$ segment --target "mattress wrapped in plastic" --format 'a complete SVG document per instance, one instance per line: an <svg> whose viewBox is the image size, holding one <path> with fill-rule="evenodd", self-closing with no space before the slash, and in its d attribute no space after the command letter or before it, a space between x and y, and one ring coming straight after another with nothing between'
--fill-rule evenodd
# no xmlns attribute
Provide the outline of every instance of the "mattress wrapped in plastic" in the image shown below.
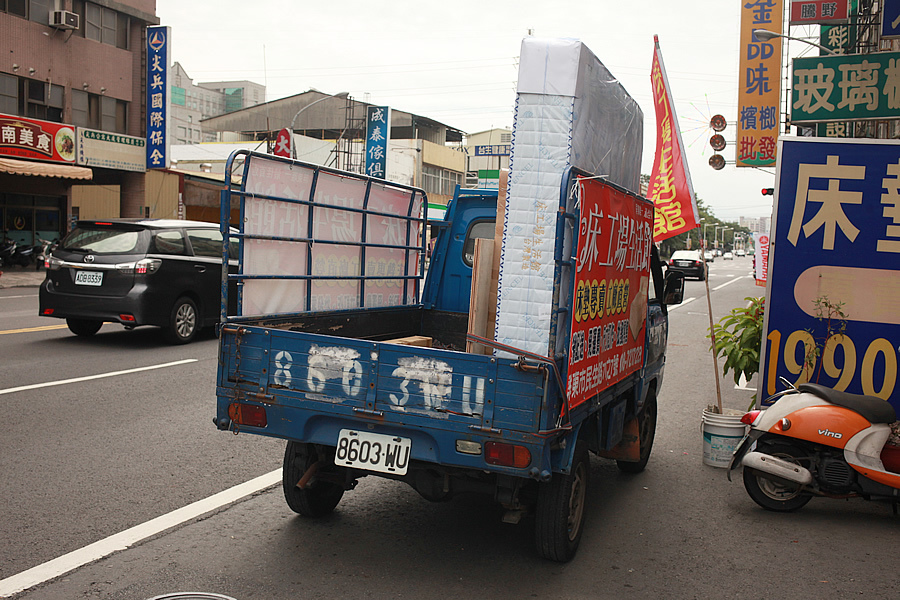
<svg viewBox="0 0 900 600"><path fill-rule="evenodd" d="M591 51L579 40L527 38L522 42L501 258L495 338L498 342L545 356L551 356L551 322L554 310L554 282L557 276L554 252L557 242L557 221L561 202L563 178L571 166L608 180L631 191L638 192L643 140L643 114L637 103Z"/></svg>

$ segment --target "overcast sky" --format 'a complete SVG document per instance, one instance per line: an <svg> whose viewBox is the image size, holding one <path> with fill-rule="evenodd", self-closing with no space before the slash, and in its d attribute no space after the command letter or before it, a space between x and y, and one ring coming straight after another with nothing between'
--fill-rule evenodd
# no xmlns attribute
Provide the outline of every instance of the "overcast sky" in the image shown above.
<svg viewBox="0 0 900 600"><path fill-rule="evenodd" d="M720 172L709 168L709 117L720 113L728 120L726 158L733 163L738 83L738 42L740 2L724 0L630 0L554 1L515 0L435 2L428 0L390 0L380 3L351 0L312 2L308 0L220 0L199 10L196 3L179 0L156 0L160 24L172 27L172 60L180 62L194 82L245 79L266 85L268 101L316 88L326 93L349 92L353 98L429 117L470 133L497 127L512 127L518 54L523 36L578 38L588 46L640 104L644 112L645 139L642 172L649 174L654 159L656 127L650 80L654 33L658 35L687 151L695 191L720 219L734 221L740 216L769 216L772 196L762 197L760 189L774 185L774 170L739 169L729 164Z"/></svg>

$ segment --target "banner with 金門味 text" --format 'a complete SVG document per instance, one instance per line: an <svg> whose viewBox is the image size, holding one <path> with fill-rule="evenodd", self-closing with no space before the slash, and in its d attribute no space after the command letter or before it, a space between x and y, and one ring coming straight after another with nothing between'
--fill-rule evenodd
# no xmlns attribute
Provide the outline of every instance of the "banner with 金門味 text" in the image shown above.
<svg viewBox="0 0 900 600"><path fill-rule="evenodd" d="M775 165L780 118L781 41L778 37L766 41L759 40L754 34L753 30L762 29L780 35L783 31L783 0L746 0L741 3L741 21L739 69L739 98L736 146L736 167L770 166Z"/></svg>

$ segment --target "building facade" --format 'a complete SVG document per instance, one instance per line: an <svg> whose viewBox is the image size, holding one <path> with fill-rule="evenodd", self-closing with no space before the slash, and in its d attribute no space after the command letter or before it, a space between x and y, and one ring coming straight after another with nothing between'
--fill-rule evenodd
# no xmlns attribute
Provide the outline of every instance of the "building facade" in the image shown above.
<svg viewBox="0 0 900 600"><path fill-rule="evenodd" d="M202 121L204 136L209 135L222 142L258 141L267 143L260 151L272 146L280 129L293 127L294 134L329 142L333 147L325 166L364 174L366 147L365 115L368 104L344 95L331 95L314 89L303 93L216 116ZM465 184L466 155L462 144L463 132L429 118L395 109L390 109L390 138L387 143L386 176L388 180L423 188L428 195L430 203L446 205L458 185Z"/></svg>
<svg viewBox="0 0 900 600"><path fill-rule="evenodd" d="M510 165L510 155L512 140L512 133L510 129L501 128L488 130L468 135L466 139L465 149L467 157L466 178L467 187L497 188L499 184L499 174L501 170L508 170Z"/></svg>
<svg viewBox="0 0 900 600"><path fill-rule="evenodd" d="M216 135L202 132L201 120L256 105L265 102L266 87L250 81L204 82L195 84L181 64L176 61L172 68L170 85L172 102L171 109L172 128L170 132L173 144L191 144L216 141Z"/></svg>
<svg viewBox="0 0 900 600"><path fill-rule="evenodd" d="M21 243L36 243L38 237L51 240L64 234L73 218L135 216L148 214L154 190L138 157L144 150L146 26L158 24L154 0L106 0L96 3L83 0L11 0L0 3L0 124L0 228Z"/></svg>

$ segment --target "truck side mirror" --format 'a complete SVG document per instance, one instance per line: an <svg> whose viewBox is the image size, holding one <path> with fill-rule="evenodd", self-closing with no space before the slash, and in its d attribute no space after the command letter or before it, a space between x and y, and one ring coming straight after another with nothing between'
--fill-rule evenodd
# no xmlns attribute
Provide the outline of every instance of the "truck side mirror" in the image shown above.
<svg viewBox="0 0 900 600"><path fill-rule="evenodd" d="M663 296L665 305L677 305L682 303L684 294L684 273L677 271L667 270L664 280L664 292Z"/></svg>

